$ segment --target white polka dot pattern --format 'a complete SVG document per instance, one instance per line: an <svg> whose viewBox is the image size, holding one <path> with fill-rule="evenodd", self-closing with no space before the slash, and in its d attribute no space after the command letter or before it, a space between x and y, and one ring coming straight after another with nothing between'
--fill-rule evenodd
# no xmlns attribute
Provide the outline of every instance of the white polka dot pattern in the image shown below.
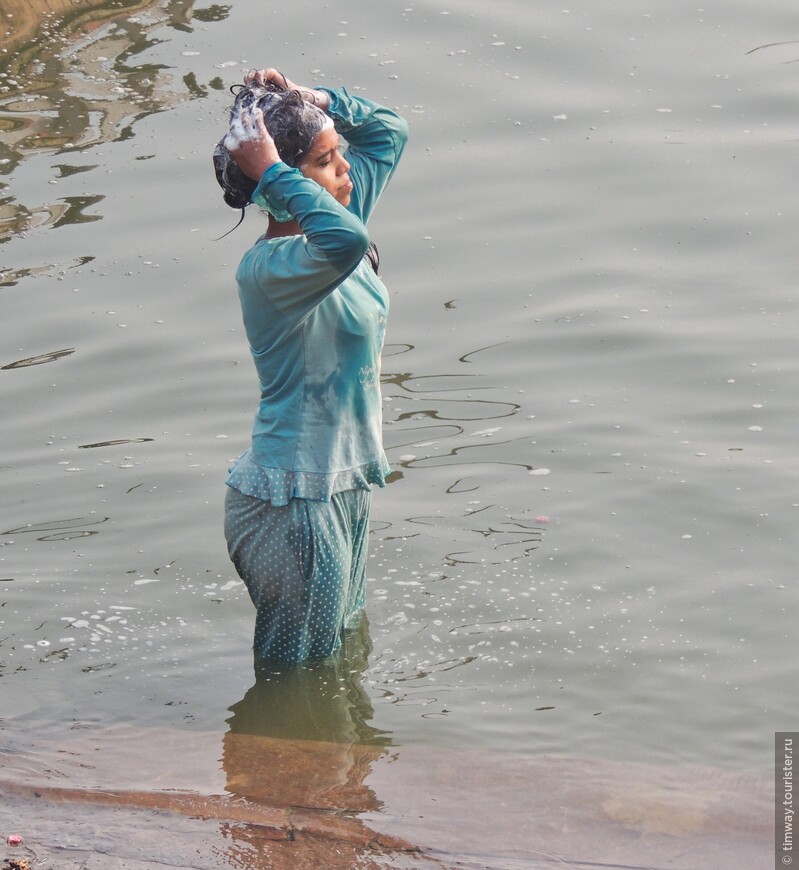
<svg viewBox="0 0 799 870"><path fill-rule="evenodd" d="M263 659L295 663L308 659L321 659L330 656L340 645L342 631L356 625L364 605L369 510L371 495L368 490L354 489L334 493L329 501L294 498L285 505L276 505L229 487L226 496L225 531L231 559L246 585L256 609L254 648L256 655Z"/></svg>

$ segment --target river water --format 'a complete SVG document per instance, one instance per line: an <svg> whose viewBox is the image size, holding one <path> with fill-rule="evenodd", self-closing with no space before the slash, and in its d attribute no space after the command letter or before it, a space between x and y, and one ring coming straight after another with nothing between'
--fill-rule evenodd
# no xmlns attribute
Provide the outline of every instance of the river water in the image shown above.
<svg viewBox="0 0 799 870"><path fill-rule="evenodd" d="M249 0L227 4L109 4L82 18L42 17L32 42L6 43L0 99L3 241L0 251L0 366L2 510L0 542L0 675L4 745L25 754L69 729L137 728L224 735L242 726L274 736L635 762L770 770L774 732L795 725L796 527L799 518L796 199L798 26L794 3L519 0L294 3L270 9ZM257 396L232 277L238 257L264 227L257 212L221 241L238 216L221 202L209 155L224 128L229 86L253 66L278 66L296 81L348 87L399 109L410 121L412 139L400 170L371 224L392 306L383 368L386 448L396 474L374 497L366 633L344 665L255 682L250 655L253 609L227 558L221 526L225 468L245 448Z"/></svg>

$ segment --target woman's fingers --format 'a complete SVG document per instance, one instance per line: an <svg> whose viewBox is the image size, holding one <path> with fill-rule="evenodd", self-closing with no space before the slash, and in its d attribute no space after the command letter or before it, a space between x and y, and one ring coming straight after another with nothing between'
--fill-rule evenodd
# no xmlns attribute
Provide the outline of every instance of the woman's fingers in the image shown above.
<svg viewBox="0 0 799 870"><path fill-rule="evenodd" d="M266 68L262 69L251 69L244 78L244 83L249 87L266 87L271 82L281 88L299 93L304 101L312 104L324 110L328 107L328 100L326 94L321 91L316 91L312 88L296 84L290 80L281 72L274 68Z"/></svg>
<svg viewBox="0 0 799 870"><path fill-rule="evenodd" d="M263 112L258 106L253 106L250 116L251 120L255 127L258 134L258 139L269 139L271 142L271 138L266 127Z"/></svg>
<svg viewBox="0 0 799 870"><path fill-rule="evenodd" d="M274 83L280 87L285 89L299 92L303 98L308 102L313 102L313 89L296 84L290 80L281 72L274 68L265 68L263 69L253 69L248 72L244 79L245 85L252 87L265 87L270 83Z"/></svg>
<svg viewBox="0 0 799 870"><path fill-rule="evenodd" d="M252 86L254 85L259 86L264 86L266 80L265 75L270 71L266 69L251 69L244 78L245 85Z"/></svg>
<svg viewBox="0 0 799 870"><path fill-rule="evenodd" d="M266 127L264 119L263 112L259 107L254 105L248 112L241 113L241 122L248 141L271 140L271 138Z"/></svg>
<svg viewBox="0 0 799 870"><path fill-rule="evenodd" d="M280 86L289 89L297 88L278 70L274 68L251 69L245 77L244 83L249 86L256 86L265 87L269 82L274 82Z"/></svg>

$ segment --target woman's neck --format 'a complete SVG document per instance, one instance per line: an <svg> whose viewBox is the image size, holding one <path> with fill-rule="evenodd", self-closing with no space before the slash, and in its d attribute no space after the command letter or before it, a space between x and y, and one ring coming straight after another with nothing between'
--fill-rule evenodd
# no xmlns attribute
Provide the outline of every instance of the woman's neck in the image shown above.
<svg viewBox="0 0 799 870"><path fill-rule="evenodd" d="M285 222L278 221L270 214L268 228L264 238L273 238L297 235L302 234L302 230L296 220L292 220Z"/></svg>

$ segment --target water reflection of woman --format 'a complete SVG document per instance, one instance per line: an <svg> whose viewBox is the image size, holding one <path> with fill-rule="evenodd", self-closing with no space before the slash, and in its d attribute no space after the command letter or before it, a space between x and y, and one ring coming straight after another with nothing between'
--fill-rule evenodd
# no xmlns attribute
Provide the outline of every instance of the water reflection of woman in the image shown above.
<svg viewBox="0 0 799 870"><path fill-rule="evenodd" d="M370 724L374 710L361 682L371 647L365 617L356 631L345 632L340 650L324 661L282 666L256 660L255 681L242 700L230 707L229 729L223 740L223 765L226 775L226 789L229 793L274 807L295 806L361 812L377 809L380 803L365 782L373 762L385 752L391 736Z"/></svg>
<svg viewBox="0 0 799 870"><path fill-rule="evenodd" d="M262 392L250 446L231 469L227 482L225 529L230 555L257 608L253 648L264 659L291 662L326 658L338 648L342 632L358 623L363 607L371 484L384 485L388 467L382 447L379 369L388 304L387 292L377 274L378 259L365 226L403 151L408 125L391 110L341 90L298 87L273 68L251 72L235 99L229 132L214 152L215 170L228 204L241 209L252 201L269 211L268 229L245 254L236 274L244 321ZM341 149L341 136L349 143L346 155Z"/></svg>

